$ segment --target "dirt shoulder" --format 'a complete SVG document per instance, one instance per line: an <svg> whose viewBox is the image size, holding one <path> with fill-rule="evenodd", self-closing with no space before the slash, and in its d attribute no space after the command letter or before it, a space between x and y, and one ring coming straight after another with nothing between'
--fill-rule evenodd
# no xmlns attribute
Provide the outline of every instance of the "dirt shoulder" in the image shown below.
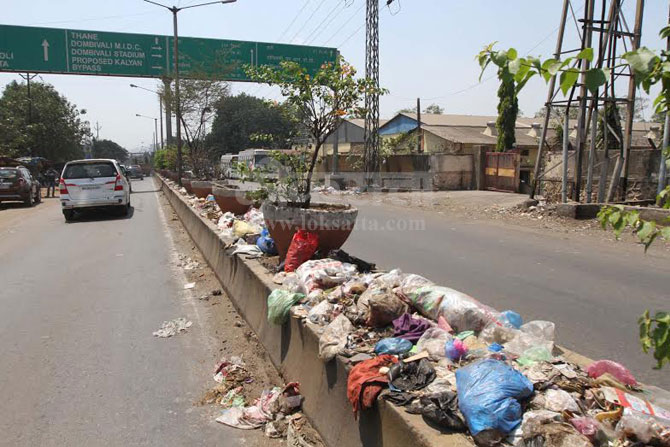
<svg viewBox="0 0 670 447"><path fill-rule="evenodd" d="M276 386L282 387L286 382L279 374L272 364L265 350L252 330L238 313L213 272L206 262L162 192L157 194L178 254L174 261L177 267L183 269L186 280L195 283L191 291L198 300L205 326L209 329L215 350L212 354L212 365L202 365L203 368L212 368L212 376L215 366L222 358L241 357L251 379L243 383L242 394L250 406L262 391ZM212 420L220 415L224 407L217 402L211 403L215 399L220 401L220 389L214 379L203 382L201 392L195 394L201 397L192 405L208 407ZM251 445L277 446L286 445L285 440L268 438L263 433L263 429L249 431ZM306 423L300 433L318 441L317 446L323 445L317 433Z"/></svg>

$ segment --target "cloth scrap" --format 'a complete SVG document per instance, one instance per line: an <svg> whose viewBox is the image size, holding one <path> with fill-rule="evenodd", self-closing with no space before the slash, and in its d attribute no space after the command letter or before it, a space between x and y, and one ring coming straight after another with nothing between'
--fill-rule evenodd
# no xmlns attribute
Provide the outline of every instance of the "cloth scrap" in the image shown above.
<svg viewBox="0 0 670 447"><path fill-rule="evenodd" d="M409 341L415 343L419 340L425 331L431 327L431 325L427 320L413 317L410 313L406 313L401 316L392 322L394 330L394 337L404 339Z"/></svg>
<svg viewBox="0 0 670 447"><path fill-rule="evenodd" d="M360 410L370 408L375 402L377 397L382 390L388 383L389 379L386 375L380 373L380 369L384 367L389 367L397 362L396 356L384 354L362 362L353 367L349 374L347 388L347 395L349 400L352 405L355 418L357 418Z"/></svg>

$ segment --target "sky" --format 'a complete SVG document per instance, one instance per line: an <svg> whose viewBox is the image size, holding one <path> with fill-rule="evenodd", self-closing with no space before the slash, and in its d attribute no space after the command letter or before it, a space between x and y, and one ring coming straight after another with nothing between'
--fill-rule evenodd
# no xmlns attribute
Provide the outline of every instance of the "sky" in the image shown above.
<svg viewBox="0 0 670 447"><path fill-rule="evenodd" d="M382 118L391 118L398 109L415 106L417 97L422 97L422 108L434 102L444 108L445 113L495 115L497 102L495 73L490 69L478 84L479 68L474 58L484 45L497 41L499 48L515 47L520 55L551 56L556 43L562 0L396 0L387 8L385 0L380 0L380 84L391 91L380 100ZM300 44L334 47L363 74L365 65L365 0L238 0L231 4L218 4L185 10L179 13L179 35L184 36ZM74 104L87 111L85 118L91 122L91 127L100 126L99 137L114 140L131 151L145 150L153 139L154 122L135 114L158 117L158 100L152 93L129 87L130 82L151 89L157 88L158 81L148 79L42 74L38 79L51 84ZM0 24L151 34L172 34L172 17L168 11L140 0L33 0L29 1L1 0L3 13ZM645 7L642 44L655 50L665 47L657 32L667 22L668 1L648 0ZM520 108L525 116L532 116L546 101L547 85L536 77L519 95ZM231 83L232 93L242 92L277 100L282 98L274 88L248 83ZM635 1L623 0L629 26L633 26ZM0 91L9 82L22 79L17 74L0 72ZM577 35L572 23L567 29L566 45L576 45ZM572 0L577 17L582 15L584 1ZM197 0L173 0L178 7L203 2Z"/></svg>

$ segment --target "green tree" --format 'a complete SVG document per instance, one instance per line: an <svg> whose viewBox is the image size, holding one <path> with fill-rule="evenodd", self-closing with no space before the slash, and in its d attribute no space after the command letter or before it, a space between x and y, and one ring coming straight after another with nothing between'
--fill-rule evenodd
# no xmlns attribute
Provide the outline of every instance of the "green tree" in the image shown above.
<svg viewBox="0 0 670 447"><path fill-rule="evenodd" d="M29 102L27 85L13 81L6 86L0 98L0 155L15 157L26 156L40 156L50 160L60 162L83 157L83 141L90 133L87 123L82 120L80 111L49 84L35 82L31 83L31 98Z"/></svg>
<svg viewBox="0 0 670 447"><path fill-rule="evenodd" d="M94 139L92 146L92 156L95 158L100 158L115 159L123 164L129 157L128 151L114 141L104 139L100 140Z"/></svg>
<svg viewBox="0 0 670 447"><path fill-rule="evenodd" d="M211 152L206 144L207 124L215 117L216 107L228 94L229 88L228 83L206 78L204 74L201 79L184 79L180 84L181 123L183 131L182 137L188 148L188 160L196 175L207 175L208 171L217 154ZM172 108L176 111L176 104L174 95L169 95L162 92L166 98L173 103Z"/></svg>
<svg viewBox="0 0 670 447"><path fill-rule="evenodd" d="M444 109L440 106L434 103L425 108L425 109L423 113L432 114L442 114L444 113Z"/></svg>
<svg viewBox="0 0 670 447"><path fill-rule="evenodd" d="M312 140L313 146L304 163L306 169L300 171L300 177L294 188L300 200L297 205L308 209L311 201L311 180L320 150L326 139L338 126L342 118L363 111L360 104L365 94L384 93L383 89L378 89L370 79L355 78L356 70L342 58L338 57L337 63L324 64L317 73L312 75L298 63L287 61L282 62L278 68L268 66L248 67L247 71L251 78L257 82L278 86L288 105L296 110L298 121L303 128L307 130Z"/></svg>
<svg viewBox="0 0 670 447"><path fill-rule="evenodd" d="M217 155L232 153L237 153L242 150L253 148L282 149L290 148L298 129L294 110L287 104L279 104L242 93L224 98L216 105L216 115L213 121L211 131L207 138L207 143Z"/></svg>
<svg viewBox="0 0 670 447"><path fill-rule="evenodd" d="M498 115L496 122L496 128L498 133L496 147L496 151L505 151L514 148L516 144L516 138L515 134L518 111L518 101L514 78L507 67L501 67L498 73L501 83L498 92L499 103L497 107Z"/></svg>

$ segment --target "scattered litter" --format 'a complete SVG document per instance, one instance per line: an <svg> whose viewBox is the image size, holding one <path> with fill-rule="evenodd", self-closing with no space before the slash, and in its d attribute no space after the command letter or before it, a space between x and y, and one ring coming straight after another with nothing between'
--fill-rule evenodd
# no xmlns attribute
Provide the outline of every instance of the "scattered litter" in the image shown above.
<svg viewBox="0 0 670 447"><path fill-rule="evenodd" d="M196 283L195 282L191 282L184 285L184 289L187 290L192 289L194 288Z"/></svg>
<svg viewBox="0 0 670 447"><path fill-rule="evenodd" d="M192 326L192 322L186 320L186 318L181 317L168 321L164 321L160 329L154 332L153 331L153 335L158 337L165 338L171 337L181 332L185 332L188 328Z"/></svg>
<svg viewBox="0 0 670 447"><path fill-rule="evenodd" d="M398 361L393 355L384 354L379 356L359 363L353 367L349 374L347 386L347 396L353 408L354 415L356 419L360 411L369 408L373 405L382 389L388 384L389 378L380 372L381 368L388 367Z"/></svg>

